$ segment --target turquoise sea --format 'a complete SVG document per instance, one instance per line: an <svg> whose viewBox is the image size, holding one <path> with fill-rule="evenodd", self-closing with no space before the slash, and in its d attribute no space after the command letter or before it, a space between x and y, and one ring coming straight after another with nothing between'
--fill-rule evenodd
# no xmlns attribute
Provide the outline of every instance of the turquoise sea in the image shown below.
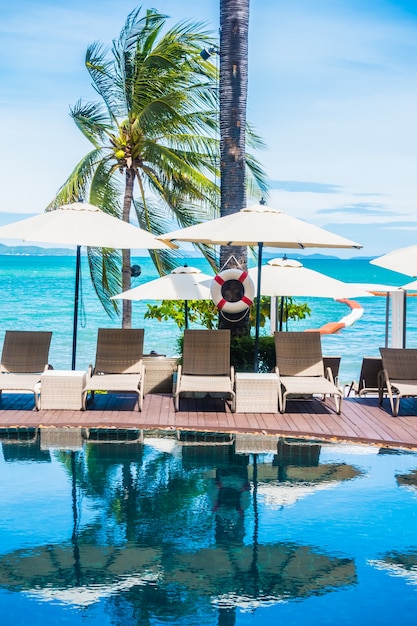
<svg viewBox="0 0 417 626"><path fill-rule="evenodd" d="M0 259L1 320L0 339L2 344L5 329L23 330L27 329L52 330L53 334L49 361L55 368L70 369L71 359L75 256L22 256L2 255ZM340 375L341 384L349 383L358 378L362 356L379 356L379 346L385 346L386 298L382 296L356 299L364 306L364 316L351 327L344 329L337 334L322 336L324 355L342 355ZM86 369L94 360L97 329L101 327L120 327L120 318L110 319L103 310L91 286L86 260L82 260L82 305L78 335L76 369ZM301 261L305 266L344 281L401 285L412 279L371 265L368 260L302 257ZM133 302L134 326L145 328L145 352L155 351L170 356L178 354L176 340L180 333L175 323L144 319L146 302ZM329 299L317 298L296 298L300 302L308 302L312 310L312 315L304 321L289 324L288 330L303 330L309 328L317 328L329 322L338 321L350 312L346 305ZM417 298L410 296L407 300L407 347L417 347ZM149 257L132 258L132 263L139 264L142 271L140 277L133 279L132 287L158 277ZM198 258L189 258L184 261L205 271L211 273L204 259ZM261 333L269 332L266 327Z"/></svg>

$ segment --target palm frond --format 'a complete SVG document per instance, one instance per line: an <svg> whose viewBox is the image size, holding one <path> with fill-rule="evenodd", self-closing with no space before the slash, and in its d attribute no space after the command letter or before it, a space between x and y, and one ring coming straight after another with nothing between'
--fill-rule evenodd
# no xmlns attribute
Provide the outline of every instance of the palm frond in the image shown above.
<svg viewBox="0 0 417 626"><path fill-rule="evenodd" d="M79 200L81 198L87 198L90 182L94 176L97 165L102 160L102 151L98 149L90 152L78 163L66 181L62 186L53 200L48 204L46 211L65 204Z"/></svg>
<svg viewBox="0 0 417 626"><path fill-rule="evenodd" d="M260 163L250 154L246 154L247 183L248 187L248 193L253 196L260 193L264 195L268 194L269 186L264 171Z"/></svg>
<svg viewBox="0 0 417 626"><path fill-rule="evenodd" d="M107 213L113 216L122 219L122 213L121 200L122 190L121 185L113 175L113 167L109 160L102 160L97 166L91 180L90 189L90 195L89 199L92 204L100 207Z"/></svg>
<svg viewBox="0 0 417 626"><path fill-rule="evenodd" d="M87 248L87 254L90 273L91 278L94 289L106 313L112 318L120 314L120 310L117 300L111 300L110 297L116 295L122 291L121 268L121 255L119 251L97 248Z"/></svg>
<svg viewBox="0 0 417 626"><path fill-rule="evenodd" d="M88 140L98 149L107 137L108 133L112 130L112 126L107 115L100 104L96 103L83 103L80 99L70 110L70 114L77 126Z"/></svg>

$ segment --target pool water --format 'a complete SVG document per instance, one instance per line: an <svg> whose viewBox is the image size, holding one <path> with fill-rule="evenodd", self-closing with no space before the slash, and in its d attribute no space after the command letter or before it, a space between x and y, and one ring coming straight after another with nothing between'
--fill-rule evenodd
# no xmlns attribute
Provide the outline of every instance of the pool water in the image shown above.
<svg viewBox="0 0 417 626"><path fill-rule="evenodd" d="M260 436L141 431L97 431L46 429L1 431L0 476L0 613L2 626L59 624L112 626L155 625L306 625L391 624L400 620L402 626L415 625L417 605L417 452Z"/></svg>

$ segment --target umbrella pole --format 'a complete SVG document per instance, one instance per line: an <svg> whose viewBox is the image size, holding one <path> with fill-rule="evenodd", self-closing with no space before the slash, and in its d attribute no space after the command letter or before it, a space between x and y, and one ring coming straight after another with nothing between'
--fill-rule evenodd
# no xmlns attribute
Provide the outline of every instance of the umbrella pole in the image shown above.
<svg viewBox="0 0 417 626"><path fill-rule="evenodd" d="M283 330L283 326L284 308L284 296L281 296L280 302L280 306L279 325L279 330L280 332Z"/></svg>
<svg viewBox="0 0 417 626"><path fill-rule="evenodd" d="M257 285L257 297L256 308L255 331L254 354L254 373L258 372L259 358L259 330L260 326L261 288L261 272L262 264L263 242L258 242L258 262Z"/></svg>
<svg viewBox="0 0 417 626"><path fill-rule="evenodd" d="M77 244L76 255L76 262L75 285L74 305L73 324L73 331L72 354L72 364L71 369L75 371L76 359L77 331L78 323L78 313L79 291L80 280L81 264L81 246Z"/></svg>
<svg viewBox="0 0 417 626"><path fill-rule="evenodd" d="M188 329L188 302L186 299L184 302L184 309L185 325L185 329Z"/></svg>

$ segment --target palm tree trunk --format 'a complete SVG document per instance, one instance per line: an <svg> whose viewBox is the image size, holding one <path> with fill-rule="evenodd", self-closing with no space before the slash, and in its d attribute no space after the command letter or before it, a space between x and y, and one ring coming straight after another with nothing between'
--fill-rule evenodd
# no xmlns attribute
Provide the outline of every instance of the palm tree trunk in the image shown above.
<svg viewBox="0 0 417 626"><path fill-rule="evenodd" d="M133 200L133 192L135 176L134 170L131 168L126 168L125 188L122 220L129 223L131 205ZM130 249L124 249L122 252L122 290L123 292L131 288L131 254ZM132 301L128 300L122 300L122 328L131 328L132 324Z"/></svg>
<svg viewBox="0 0 417 626"><path fill-rule="evenodd" d="M246 194L245 157L247 88L248 82L248 39L249 17L249 0L220 0L220 90L219 94L220 104L220 143L221 197L220 215L224 216L240 211L246 204ZM232 255L236 258L237 264L244 268L247 268L247 246L220 246L220 268L224 265ZM247 332L249 332L248 320L246 320ZM227 267L233 267L234 263L229 263ZM232 323L232 331L237 325Z"/></svg>

